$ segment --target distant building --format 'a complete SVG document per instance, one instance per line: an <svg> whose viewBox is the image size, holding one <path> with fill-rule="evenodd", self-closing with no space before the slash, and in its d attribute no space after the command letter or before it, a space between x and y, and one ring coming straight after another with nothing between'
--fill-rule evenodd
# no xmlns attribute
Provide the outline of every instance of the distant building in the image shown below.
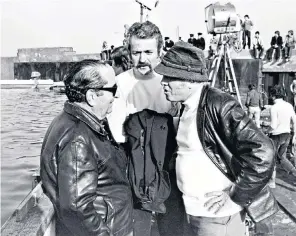
<svg viewBox="0 0 296 236"><path fill-rule="evenodd" d="M101 56L100 53L90 54L76 54L72 47L48 47L44 48L22 48L17 50L17 57L1 57L1 79L10 80L18 79L19 80L25 80L30 79L31 71L40 71L41 75L41 79L51 79L55 81L61 81L63 77L68 70L71 63L82 60L87 59L92 59L101 60Z"/></svg>

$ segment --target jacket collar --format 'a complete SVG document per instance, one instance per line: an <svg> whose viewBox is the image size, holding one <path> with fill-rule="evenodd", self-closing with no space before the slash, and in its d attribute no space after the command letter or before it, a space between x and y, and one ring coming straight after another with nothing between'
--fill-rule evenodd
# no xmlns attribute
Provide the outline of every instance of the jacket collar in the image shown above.
<svg viewBox="0 0 296 236"><path fill-rule="evenodd" d="M206 99L207 93L209 89L209 85L205 85L202 89L201 94L197 111L197 129L199 138L203 143L204 130L205 112L204 107L206 103Z"/></svg>
<svg viewBox="0 0 296 236"><path fill-rule="evenodd" d="M205 85L202 89L199 102L198 109L203 109L204 105L205 107L206 97L207 93L210 87L209 85Z"/></svg>
<svg viewBox="0 0 296 236"><path fill-rule="evenodd" d="M108 135L104 127L104 120L100 120L88 111L77 105L68 101L66 101L64 105L64 111L69 114L75 117L86 124L87 125L93 130L101 135L106 136Z"/></svg>

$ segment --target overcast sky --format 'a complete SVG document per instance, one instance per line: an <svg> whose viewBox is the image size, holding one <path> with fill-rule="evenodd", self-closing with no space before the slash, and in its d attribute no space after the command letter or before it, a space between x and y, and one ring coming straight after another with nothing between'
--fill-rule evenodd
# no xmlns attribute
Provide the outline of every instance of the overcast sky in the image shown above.
<svg viewBox="0 0 296 236"><path fill-rule="evenodd" d="M105 39L109 45L120 45L122 41L124 29L124 24L131 24L140 19L140 12L139 5L133 0L0 0L1 4L1 56L16 56L17 48L48 47L56 47L60 46L69 47L73 47L77 53L97 53L101 51L102 43ZM158 6L150 14L149 19L158 25L162 32L163 36L170 36L174 41L176 38L176 31L178 26L180 35L186 41L190 33L203 32L207 37L206 27L204 21L204 7L217 1L203 0L160 0ZM284 36L290 28L296 31L296 0L233 0L231 1L236 7L236 12L242 16L248 13L255 25L253 32L257 30L261 31L265 45L269 46L270 38L275 30L279 30ZM219 1L225 3L229 1Z"/></svg>

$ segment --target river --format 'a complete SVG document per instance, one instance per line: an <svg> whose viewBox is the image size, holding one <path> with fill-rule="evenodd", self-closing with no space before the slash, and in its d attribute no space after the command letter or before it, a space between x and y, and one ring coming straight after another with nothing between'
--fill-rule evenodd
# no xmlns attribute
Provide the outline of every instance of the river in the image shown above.
<svg viewBox="0 0 296 236"><path fill-rule="evenodd" d="M43 138L48 127L55 116L62 111L63 105L66 99L66 95L60 95L45 89L37 91L32 91L32 89L1 89L1 224L3 225L8 218L32 188L32 183L34 170L38 169L40 161L40 152Z"/></svg>

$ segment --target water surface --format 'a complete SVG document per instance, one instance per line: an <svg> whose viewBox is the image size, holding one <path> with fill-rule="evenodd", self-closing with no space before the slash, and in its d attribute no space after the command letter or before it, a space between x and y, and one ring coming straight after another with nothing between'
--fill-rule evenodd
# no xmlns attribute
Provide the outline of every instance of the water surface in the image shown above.
<svg viewBox="0 0 296 236"><path fill-rule="evenodd" d="M32 183L34 170L39 167L40 157L40 151L44 135L50 123L56 115L62 111L63 106L66 96L57 94L51 91L44 89L37 91L30 89L1 89L1 224L5 223L8 218L32 188Z"/></svg>

